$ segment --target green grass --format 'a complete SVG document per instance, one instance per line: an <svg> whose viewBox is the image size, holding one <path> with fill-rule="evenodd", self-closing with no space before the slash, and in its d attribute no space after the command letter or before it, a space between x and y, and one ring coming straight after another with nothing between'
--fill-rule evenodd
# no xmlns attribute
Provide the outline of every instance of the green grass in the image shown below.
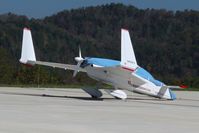
<svg viewBox="0 0 199 133"><path fill-rule="evenodd" d="M199 88L186 88L188 89L183 89L186 91L199 91Z"/></svg>
<svg viewBox="0 0 199 133"><path fill-rule="evenodd" d="M33 87L31 88L67 88L65 89L70 88L78 88L87 87L87 86L95 88L97 86L95 85L84 85L78 84L74 85L76 84L72 85L66 85L68 84L62 85L47 84L49 85L46 84L42 85L31 84L27 85L23 84L25 85L14 85L0 84L0 87L20 87L25 88L25 87L29 88ZM102 85L101 89L102 88L105 89L114 88L112 86L106 85Z"/></svg>
<svg viewBox="0 0 199 133"><path fill-rule="evenodd" d="M21 88L25 87L23 88L28 87L32 87L39 88L37 87L42 88L78 88L82 86L80 85L45 85L47 84L43 85L38 85L34 84L24 85L26 84L22 85L11 85L1 84L0 86L3 87L23 87Z"/></svg>
<svg viewBox="0 0 199 133"><path fill-rule="evenodd" d="M199 88L188 88L184 89L173 89L171 90L180 91L199 91Z"/></svg>

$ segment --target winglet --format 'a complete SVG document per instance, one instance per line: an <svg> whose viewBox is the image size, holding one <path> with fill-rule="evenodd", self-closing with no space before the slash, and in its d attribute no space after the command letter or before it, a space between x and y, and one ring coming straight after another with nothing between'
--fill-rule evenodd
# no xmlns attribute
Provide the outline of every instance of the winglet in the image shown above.
<svg viewBox="0 0 199 133"><path fill-rule="evenodd" d="M24 28L23 31L23 35L22 48L21 57L19 61L24 64L33 65L35 64L36 60L34 48L33 44L32 37L30 29L26 28Z"/></svg>
<svg viewBox="0 0 199 133"><path fill-rule="evenodd" d="M129 36L129 31L125 29L121 29L121 63L120 63L122 67L127 68L133 70L134 70L138 67L135 55L131 41L130 34Z"/></svg>

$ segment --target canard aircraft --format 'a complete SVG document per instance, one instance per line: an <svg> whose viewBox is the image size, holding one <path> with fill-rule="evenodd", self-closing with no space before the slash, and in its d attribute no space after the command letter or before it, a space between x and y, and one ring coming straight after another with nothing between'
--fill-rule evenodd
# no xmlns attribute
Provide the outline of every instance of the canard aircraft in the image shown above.
<svg viewBox="0 0 199 133"><path fill-rule="evenodd" d="M169 86L160 81L156 79L147 71L138 65L136 59L134 51L128 30L124 29L121 29L121 61L109 59L102 58L88 57L83 58L81 54L81 50L79 46L79 56L74 58L77 63L77 65L66 64L49 62L40 61L36 60L35 52L32 39L31 30L25 27L23 31L22 50L21 55L20 62L24 64L33 66L34 65L41 65L68 70L74 70L73 77L75 77L78 72L85 72L91 78L96 80L100 83L110 84L114 88L106 91L107 93L118 99L126 99L127 95L124 90L146 95L162 99L175 100L176 96L172 91L172 89L177 88L186 88L183 85L179 86ZM94 98L100 98L102 95L99 85L98 87L92 89L88 89L84 88L85 93L86 92Z"/></svg>

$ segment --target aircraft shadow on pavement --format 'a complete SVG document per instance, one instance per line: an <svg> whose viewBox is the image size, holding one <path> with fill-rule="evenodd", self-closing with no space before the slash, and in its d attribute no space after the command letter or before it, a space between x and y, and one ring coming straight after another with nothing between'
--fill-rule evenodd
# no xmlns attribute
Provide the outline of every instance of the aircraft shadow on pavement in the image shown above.
<svg viewBox="0 0 199 133"><path fill-rule="evenodd" d="M98 99L90 97L83 97L79 96L81 97L75 96L62 96L56 95L42 94L36 94L24 93L10 92L0 92L0 94L14 95L18 95L31 96L42 97L46 97L61 98L70 98L84 100L92 100L101 101L105 98L98 98Z"/></svg>
<svg viewBox="0 0 199 133"><path fill-rule="evenodd" d="M34 94L28 93L12 92L7 92L3 91L5 92L0 92L0 94L15 95L19 95L30 96L45 97L61 98L69 98L83 100L89 100L96 101L111 100L119 100L121 99L117 99L113 97L114 98L106 98L108 97L102 98L95 98L83 96L63 96L57 95L41 94ZM137 97L133 98L131 97L126 99L129 101L130 100L137 100L135 101L144 100L159 101L164 101L166 100L159 99L153 98L155 99L149 98Z"/></svg>

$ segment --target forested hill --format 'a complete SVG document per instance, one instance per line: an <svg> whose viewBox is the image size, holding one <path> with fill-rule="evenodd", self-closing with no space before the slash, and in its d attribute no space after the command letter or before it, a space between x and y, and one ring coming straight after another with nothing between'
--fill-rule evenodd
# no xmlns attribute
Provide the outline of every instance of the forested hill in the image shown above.
<svg viewBox="0 0 199 133"><path fill-rule="evenodd" d="M120 4L110 4L101 6L84 8L72 10L66 10L55 15L41 19L29 19L25 16L18 16L11 13L0 15L0 84L11 84L15 85L22 84L75 84L94 83L83 74L78 74L76 79L71 79L71 72L67 72L63 70L54 69L42 67L27 68L18 63L20 57L22 36L22 31L24 27L28 27L32 29L33 36L37 59L41 60L65 63L76 63L73 58L78 55L78 45L81 46L83 56L92 56L116 59L120 61L120 32L121 28L125 28L129 30L135 51L138 64L149 71L157 78L168 84L176 84L185 83L192 87L199 87L199 11L188 10L172 12L172 11L148 9L143 10L132 6L127 6Z"/></svg>

